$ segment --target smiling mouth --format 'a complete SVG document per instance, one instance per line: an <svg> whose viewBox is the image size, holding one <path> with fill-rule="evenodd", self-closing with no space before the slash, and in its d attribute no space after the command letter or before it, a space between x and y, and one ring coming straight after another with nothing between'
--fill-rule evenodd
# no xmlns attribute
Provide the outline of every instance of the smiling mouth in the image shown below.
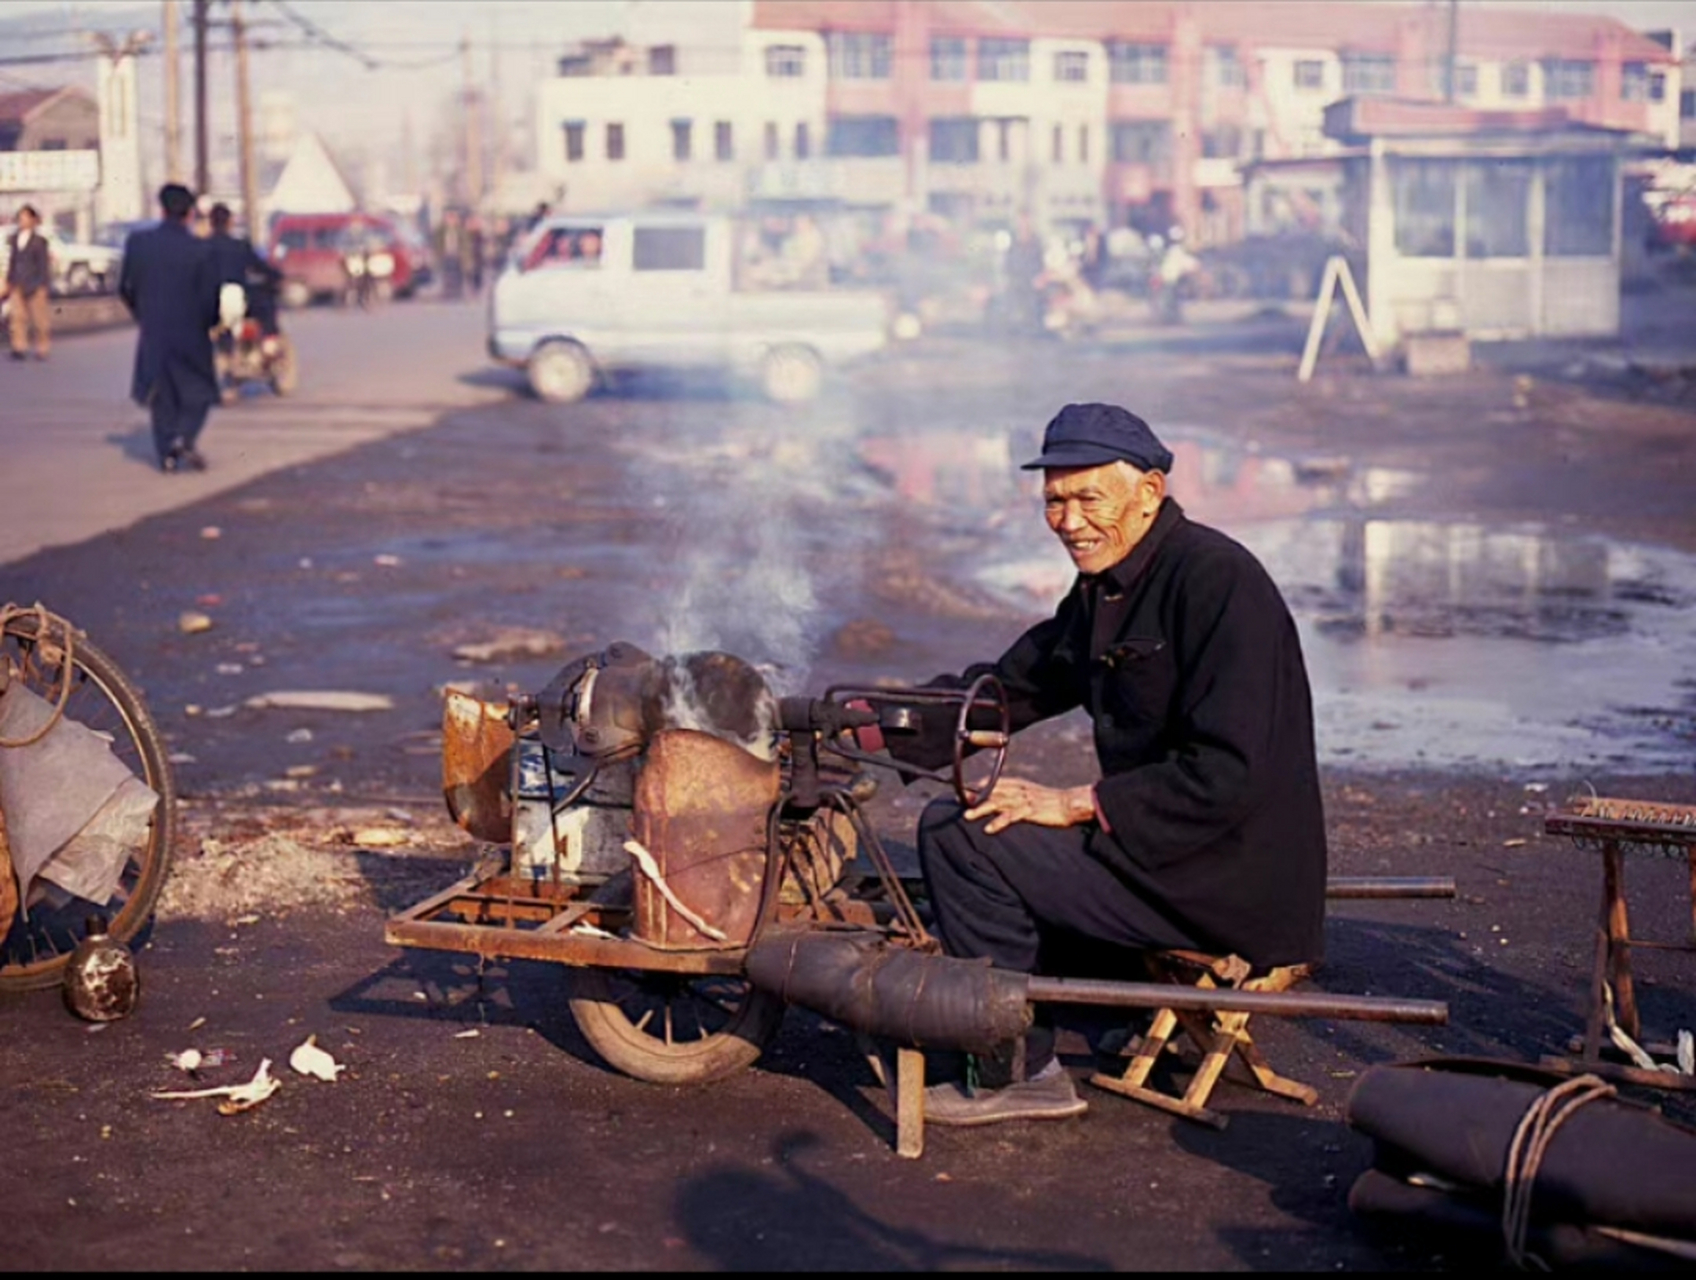
<svg viewBox="0 0 1696 1280"><path fill-rule="evenodd" d="M1098 538L1089 540L1069 541L1065 544L1070 554L1074 556L1086 556L1100 549L1103 544Z"/></svg>

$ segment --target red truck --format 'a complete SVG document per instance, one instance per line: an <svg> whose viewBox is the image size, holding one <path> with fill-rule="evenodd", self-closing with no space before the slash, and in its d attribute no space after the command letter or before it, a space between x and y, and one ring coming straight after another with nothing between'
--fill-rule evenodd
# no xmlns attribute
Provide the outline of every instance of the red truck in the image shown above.
<svg viewBox="0 0 1696 1280"><path fill-rule="evenodd" d="M425 270L417 249L407 243L391 220L380 216L357 213L284 215L274 221L271 232L271 260L284 273L279 295L284 306L297 307L324 300L347 302L355 296L357 281L349 259L361 258L370 271L378 293L396 297L410 297L422 282Z"/></svg>

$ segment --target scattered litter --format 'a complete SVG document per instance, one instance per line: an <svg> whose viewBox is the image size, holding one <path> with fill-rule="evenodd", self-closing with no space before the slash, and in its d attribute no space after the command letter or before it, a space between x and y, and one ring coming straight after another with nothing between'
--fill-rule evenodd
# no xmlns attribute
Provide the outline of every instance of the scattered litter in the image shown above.
<svg viewBox="0 0 1696 1280"><path fill-rule="evenodd" d="M1544 783L1528 783L1524 785L1524 790L1529 793L1539 794L1547 792L1548 788L1548 784Z"/></svg>
<svg viewBox="0 0 1696 1280"><path fill-rule="evenodd" d="M188 717L197 717L202 714L203 708L198 704L186 704L184 708L184 714Z"/></svg>
<svg viewBox="0 0 1696 1280"><path fill-rule="evenodd" d="M457 1033L452 1037L456 1039L465 1039L478 1038L481 1030L475 1028Z"/></svg>
<svg viewBox="0 0 1696 1280"><path fill-rule="evenodd" d="M207 709L204 714L207 718L216 719L228 718L236 713L238 709L234 704Z"/></svg>
<svg viewBox="0 0 1696 1280"><path fill-rule="evenodd" d="M314 738L313 730L303 727L292 731L285 736L285 742L289 744L302 744L311 742Z"/></svg>
<svg viewBox="0 0 1696 1280"><path fill-rule="evenodd" d="M289 1059L289 1066L298 1073L312 1076L326 1082L335 1082L339 1074L345 1067L337 1062L328 1052L318 1047L315 1033L294 1050Z"/></svg>
<svg viewBox="0 0 1696 1280"><path fill-rule="evenodd" d="M197 1072L203 1064L204 1057L200 1050L191 1048L178 1053L167 1055L169 1062L175 1069L187 1073Z"/></svg>
<svg viewBox="0 0 1696 1280"><path fill-rule="evenodd" d="M537 658L550 656L563 651L566 646L566 638L559 633L541 629L521 627L499 628L489 640L458 645L452 652L453 657L462 661L488 663L519 658Z"/></svg>
<svg viewBox="0 0 1696 1280"><path fill-rule="evenodd" d="M220 527L213 525L209 525L203 527L200 531L200 538L207 540L215 540L221 537L222 531Z"/></svg>
<svg viewBox="0 0 1696 1280"><path fill-rule="evenodd" d="M186 611L179 615L178 624L179 631L185 634L193 634L205 632L211 630L214 624L210 616L202 612L196 611Z"/></svg>
<svg viewBox="0 0 1696 1280"><path fill-rule="evenodd" d="M1527 844L1527 840L1523 838L1511 838L1503 842L1503 848L1514 848L1521 847Z"/></svg>
<svg viewBox="0 0 1696 1280"><path fill-rule="evenodd" d="M246 705L258 709L285 709L359 712L393 710L393 699L386 695L358 692L326 690L284 690L261 694L247 700Z"/></svg>
<svg viewBox="0 0 1696 1280"><path fill-rule="evenodd" d="M169 754L167 758L169 763L174 765L191 764L197 762L197 757L190 753L182 751L177 751Z"/></svg>
<svg viewBox="0 0 1696 1280"><path fill-rule="evenodd" d="M311 557L301 557L298 562L298 568L305 570L310 570L314 563Z"/></svg>
<svg viewBox="0 0 1696 1280"><path fill-rule="evenodd" d="M207 1024L208 1019L203 1016L197 1018L187 1029L192 1032Z"/></svg>
<svg viewBox="0 0 1696 1280"><path fill-rule="evenodd" d="M259 923L261 919L260 915L250 913L237 917L230 922L234 925L251 925Z"/></svg>
<svg viewBox="0 0 1696 1280"><path fill-rule="evenodd" d="M316 775L319 771L318 766L310 764L290 766L286 771L286 777L293 779L309 778Z"/></svg>
<svg viewBox="0 0 1696 1280"><path fill-rule="evenodd" d="M270 1074L271 1060L263 1058L252 1080L240 1085L216 1087L198 1090L154 1092L151 1097L163 1100L187 1100L216 1097L224 1099L217 1108L220 1114L233 1115L251 1108L266 1100L280 1089L280 1080Z"/></svg>
<svg viewBox="0 0 1696 1280"><path fill-rule="evenodd" d="M377 555L374 559L374 563L379 566L386 567L397 567L402 563L401 558L395 555L386 553Z"/></svg>
<svg viewBox="0 0 1696 1280"><path fill-rule="evenodd" d="M408 843L412 838L411 833L401 829L385 827L372 827L356 830L350 840L354 845L366 848L381 848L396 847Z"/></svg>
<svg viewBox="0 0 1696 1280"><path fill-rule="evenodd" d="M215 607L222 604L222 599L220 595L216 593L206 593L197 597L195 603L204 607Z"/></svg>
<svg viewBox="0 0 1696 1280"><path fill-rule="evenodd" d="M217 674L224 675L236 675L244 673L246 667L241 663L222 662L217 664L216 669Z"/></svg>

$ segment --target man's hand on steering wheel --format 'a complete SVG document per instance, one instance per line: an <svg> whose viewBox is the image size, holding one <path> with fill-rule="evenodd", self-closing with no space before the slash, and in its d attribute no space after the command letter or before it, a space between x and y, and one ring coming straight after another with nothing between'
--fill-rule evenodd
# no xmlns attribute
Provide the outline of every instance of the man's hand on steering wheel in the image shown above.
<svg viewBox="0 0 1696 1280"><path fill-rule="evenodd" d="M1017 822L1028 822L1039 826L1063 828L1095 821L1096 813L1093 787L1051 788L1025 779L1001 778L987 801L966 811L965 818L973 821L987 817L986 834L996 834Z"/></svg>

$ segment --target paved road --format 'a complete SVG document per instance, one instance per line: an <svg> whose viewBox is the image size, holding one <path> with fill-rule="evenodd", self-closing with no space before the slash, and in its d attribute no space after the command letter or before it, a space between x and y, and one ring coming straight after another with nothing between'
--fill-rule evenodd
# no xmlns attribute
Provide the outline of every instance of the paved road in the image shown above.
<svg viewBox="0 0 1696 1280"><path fill-rule="evenodd" d="M285 322L301 353L302 389L287 401L256 393L239 406L215 412L202 443L213 467L201 475L164 476L155 469L146 413L127 399L135 332L125 329L69 337L57 345L50 364L0 364L0 563L16 561L43 547L73 544L242 484L261 474L324 457L377 438L427 425L447 410L483 403L506 393L487 384L480 306L416 302L367 313L317 309L289 314Z"/></svg>

